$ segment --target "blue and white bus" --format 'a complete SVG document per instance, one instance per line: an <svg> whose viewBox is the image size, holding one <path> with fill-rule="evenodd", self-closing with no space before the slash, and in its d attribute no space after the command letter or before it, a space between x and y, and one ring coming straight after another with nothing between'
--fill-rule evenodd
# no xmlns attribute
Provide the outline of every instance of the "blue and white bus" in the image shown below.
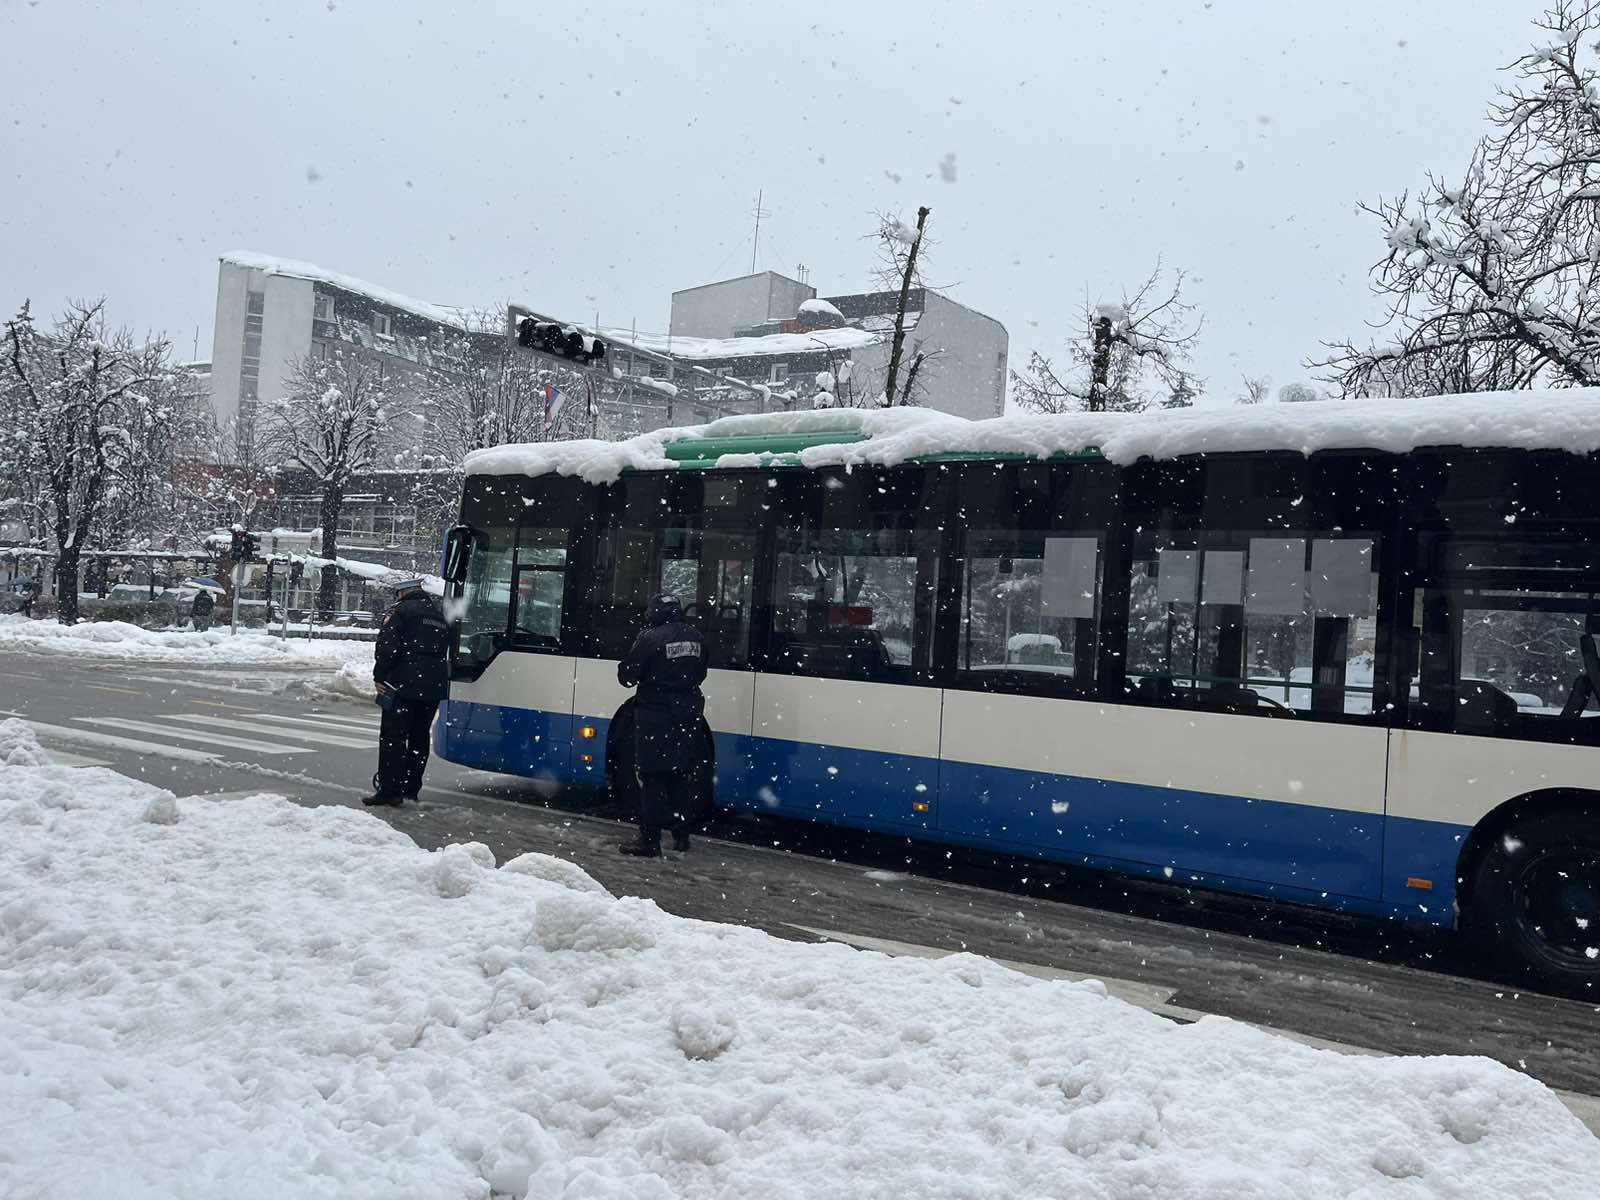
<svg viewBox="0 0 1600 1200"><path fill-rule="evenodd" d="M457 764L577 785L605 785L627 743L607 735L626 697L615 671L656 591L678 594L710 646L706 715L719 805L1430 923L1469 923L1494 937L1503 955L1549 985L1600 988L1600 400L1589 392L967 422L925 413L820 412L736 418L613 444L586 442L499 448L473 456L446 567L459 617L451 693L437 735L439 754Z"/></svg>

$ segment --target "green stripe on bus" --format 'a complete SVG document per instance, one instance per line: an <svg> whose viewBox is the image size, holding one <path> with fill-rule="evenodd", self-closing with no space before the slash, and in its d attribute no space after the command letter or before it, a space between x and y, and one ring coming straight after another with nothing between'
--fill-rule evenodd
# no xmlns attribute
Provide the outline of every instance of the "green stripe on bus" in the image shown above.
<svg viewBox="0 0 1600 1200"><path fill-rule="evenodd" d="M871 440L870 436L859 431L832 431L783 435L752 435L715 438L686 438L666 443L662 451L674 468L682 470L717 470L724 455L739 455L759 458L761 467L803 467L799 454L802 450L831 445L853 445ZM1104 457L1097 447L1090 446L1074 451L1059 451L1043 456L1016 451L949 451L916 456L907 460L908 464L925 465L962 462L992 462L999 463L1041 461L1098 460ZM624 474L637 473L637 469L625 467Z"/></svg>
<svg viewBox="0 0 1600 1200"><path fill-rule="evenodd" d="M867 440L867 435L857 431L834 431L817 433L782 435L752 435L715 438L685 438L666 443L663 452L667 458L675 461L714 460L727 454L792 454L814 446L840 444L851 444Z"/></svg>

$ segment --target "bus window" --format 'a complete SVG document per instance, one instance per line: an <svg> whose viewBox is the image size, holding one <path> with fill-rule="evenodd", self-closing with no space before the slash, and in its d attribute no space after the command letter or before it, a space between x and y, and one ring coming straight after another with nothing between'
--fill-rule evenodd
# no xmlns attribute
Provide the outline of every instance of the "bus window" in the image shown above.
<svg viewBox="0 0 1600 1200"><path fill-rule="evenodd" d="M972 530L962 535L961 619L958 664L965 685L987 690L1046 689L1065 680L1093 680L1099 611L1099 571L1102 538L1097 534L1058 534L1024 530Z"/></svg>
<svg viewBox="0 0 1600 1200"><path fill-rule="evenodd" d="M568 533L564 530L523 527L519 532L515 561L511 639L516 645L553 649L560 648L568 556L567 545Z"/></svg>
<svg viewBox="0 0 1600 1200"><path fill-rule="evenodd" d="M1093 692L1100 639L1101 575L1106 555L1105 530L1115 521L1119 500L1117 474L1106 462L1085 461L973 463L962 466L956 490L955 528L960 618L954 648L957 686L979 690L1075 696Z"/></svg>
<svg viewBox="0 0 1600 1200"><path fill-rule="evenodd" d="M688 619L699 626L706 640L708 665L715 668L740 668L748 664L755 535L709 530L684 523L658 529L626 527L608 530L601 540L600 589L605 620L596 624L597 653L604 657L621 658L643 627L649 598L661 592L678 597Z"/></svg>
<svg viewBox="0 0 1600 1200"><path fill-rule="evenodd" d="M1167 534L1151 531L1136 536L1129 598L1128 685L1136 698L1230 711L1284 714L1365 715L1373 711L1377 583L1375 537L1282 535L1264 531Z"/></svg>
<svg viewBox="0 0 1600 1200"><path fill-rule="evenodd" d="M1476 539L1424 536L1426 575L1412 603L1412 623L1421 653L1410 695L1424 724L1467 733L1593 743L1600 742L1600 709L1584 663L1584 637L1600 633L1600 563L1593 548L1573 543Z"/></svg>
<svg viewBox="0 0 1600 1200"><path fill-rule="evenodd" d="M491 527L475 529L473 548L462 593L459 639L460 654L475 662L484 663L492 658L505 641L509 623L515 530L508 528Z"/></svg>
<svg viewBox="0 0 1600 1200"><path fill-rule="evenodd" d="M919 627L918 580L921 561L935 557L935 540L932 534L899 529L786 529L779 534L774 580L772 648L773 667L784 672L837 678L891 680L906 678L911 674L915 644L928 633Z"/></svg>

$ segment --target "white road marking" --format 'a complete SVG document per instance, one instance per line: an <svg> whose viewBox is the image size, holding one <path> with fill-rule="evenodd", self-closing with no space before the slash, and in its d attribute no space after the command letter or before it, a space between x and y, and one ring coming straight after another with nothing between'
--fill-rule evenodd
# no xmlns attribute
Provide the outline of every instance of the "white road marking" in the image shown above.
<svg viewBox="0 0 1600 1200"><path fill-rule="evenodd" d="M208 744L272 755L304 754L312 752L309 747L241 738L203 730L194 730L121 718L91 717L73 718L83 723L183 740L203 742Z"/></svg>
<svg viewBox="0 0 1600 1200"><path fill-rule="evenodd" d="M376 744L374 740L343 736L322 732L296 730L291 734L289 730L273 728L272 732L309 742L353 749L372 750ZM172 719L217 728L238 730L249 733L260 733L264 730L259 722L197 714L174 714Z"/></svg>
<svg viewBox="0 0 1600 1200"><path fill-rule="evenodd" d="M276 724L282 724L296 726L309 726L319 729L333 729L339 731L347 731L353 734L369 732L376 736L378 728L377 724L359 724L345 719L319 716L313 717L296 717L258 712L255 718Z"/></svg>
<svg viewBox="0 0 1600 1200"><path fill-rule="evenodd" d="M54 748L46 747L51 760L55 765L75 768L94 767L100 767L109 765L107 760L82 756Z"/></svg>
<svg viewBox="0 0 1600 1200"><path fill-rule="evenodd" d="M41 736L52 737L114 749L197 762L214 762L217 755L183 747L116 736L82 728L61 726L36 721L19 712L5 712L0 715L19 717L24 720Z"/></svg>
<svg viewBox="0 0 1600 1200"><path fill-rule="evenodd" d="M997 964L1037 978L1074 980L1098 979L1105 984L1108 994L1160 1015L1187 1022L1216 1015L1167 1003L1177 990L1143 983L1064 971L1045 966L991 958ZM934 959L956 953L946 949L790 924L790 928L860 949L873 950L892 955ZM1249 1022L1239 1022L1305 1045L1340 1053L1387 1058L1389 1052L1329 1040L1276 1027ZM1592 1132L1600 1135L1600 1097L1550 1088L1551 1092Z"/></svg>

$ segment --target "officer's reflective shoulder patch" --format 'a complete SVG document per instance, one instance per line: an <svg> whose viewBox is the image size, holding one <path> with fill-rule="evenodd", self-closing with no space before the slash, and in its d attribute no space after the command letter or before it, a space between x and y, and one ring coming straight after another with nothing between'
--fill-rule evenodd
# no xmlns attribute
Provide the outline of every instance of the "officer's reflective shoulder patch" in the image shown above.
<svg viewBox="0 0 1600 1200"><path fill-rule="evenodd" d="M690 657L698 657L702 654L701 642L684 640L668 642L665 647L666 655L669 660Z"/></svg>

